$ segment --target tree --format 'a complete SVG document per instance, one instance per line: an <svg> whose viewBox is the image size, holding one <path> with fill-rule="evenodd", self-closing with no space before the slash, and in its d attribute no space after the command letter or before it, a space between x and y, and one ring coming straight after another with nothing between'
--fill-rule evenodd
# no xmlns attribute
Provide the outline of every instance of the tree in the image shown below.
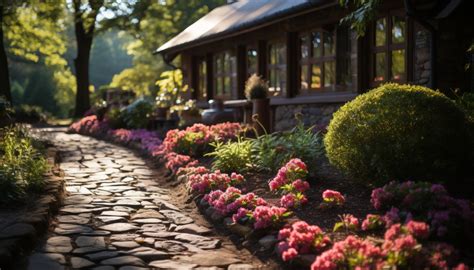
<svg viewBox="0 0 474 270"><path fill-rule="evenodd" d="M111 86L135 91L140 94L147 94L154 93L156 81L161 73L167 69L161 57L151 55L151 53L168 40L180 32L214 8L227 2L224 0L190 0L186 1L170 0L164 1L154 1L151 3L148 1L130 1L129 6L117 6L116 16L104 23L114 25L132 35L135 39L127 45L127 52L133 56L133 67L125 70L115 76L111 82Z"/></svg>
<svg viewBox="0 0 474 270"><path fill-rule="evenodd" d="M7 55L17 57L23 61L27 61L36 63L40 61L52 69L55 75L60 73L68 77L67 63L62 56L66 49L64 36L62 34L64 29L65 23L63 19L65 10L65 4L63 0L52 0L47 3L43 2L32 2L25 0L0 0L0 95L3 95L11 101L10 73Z"/></svg>
<svg viewBox="0 0 474 270"><path fill-rule="evenodd" d="M89 63L92 44L97 17L99 11L104 5L104 0L89 0L84 3L80 0L72 0L73 8L75 32L77 48L77 55L74 60L74 64L76 76L76 97L75 116L78 117L82 116L90 107L89 78Z"/></svg>

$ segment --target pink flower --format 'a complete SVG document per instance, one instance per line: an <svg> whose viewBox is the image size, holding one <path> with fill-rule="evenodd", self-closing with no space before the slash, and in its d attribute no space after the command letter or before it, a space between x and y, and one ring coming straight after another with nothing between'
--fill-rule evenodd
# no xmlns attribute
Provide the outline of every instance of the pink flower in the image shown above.
<svg viewBox="0 0 474 270"><path fill-rule="evenodd" d="M368 214L363 222L361 227L363 231L373 230L381 228L385 225L385 223L383 219L380 215Z"/></svg>
<svg viewBox="0 0 474 270"><path fill-rule="evenodd" d="M309 183L300 179L296 179L298 180L293 181L292 185L295 190L299 192L304 192L310 188Z"/></svg>
<svg viewBox="0 0 474 270"><path fill-rule="evenodd" d="M339 192L338 191L330 190L325 190L322 195L324 202L332 204L340 205L344 204L345 200L344 196Z"/></svg>
<svg viewBox="0 0 474 270"><path fill-rule="evenodd" d="M405 225L409 232L419 239L424 239L428 238L430 231L429 232L429 227L426 223L422 222L410 221Z"/></svg>
<svg viewBox="0 0 474 270"><path fill-rule="evenodd" d="M282 253L282 257L283 261L288 261L294 259L298 254L298 253L295 248L290 248L288 249Z"/></svg>

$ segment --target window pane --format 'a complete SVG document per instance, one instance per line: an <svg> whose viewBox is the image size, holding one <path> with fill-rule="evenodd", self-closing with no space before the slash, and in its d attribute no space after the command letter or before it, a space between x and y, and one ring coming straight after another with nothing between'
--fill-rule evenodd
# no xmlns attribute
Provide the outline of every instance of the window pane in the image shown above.
<svg viewBox="0 0 474 270"><path fill-rule="evenodd" d="M231 65L230 54L228 53L224 53L224 69L223 73L227 74L231 72L231 67L232 69Z"/></svg>
<svg viewBox="0 0 474 270"><path fill-rule="evenodd" d="M375 40L375 45L378 46L382 46L386 44L386 18L383 18L376 21Z"/></svg>
<svg viewBox="0 0 474 270"><path fill-rule="evenodd" d="M393 80L403 80L405 76L405 50L394 50L396 51L392 51L392 59L391 76Z"/></svg>
<svg viewBox="0 0 474 270"><path fill-rule="evenodd" d="M309 53L308 42L309 39L308 36L305 36L300 39L301 45L301 58L304 59L309 57Z"/></svg>
<svg viewBox="0 0 474 270"><path fill-rule="evenodd" d="M309 84L308 79L308 65L302 65L301 68L301 89L306 90L304 89L308 89Z"/></svg>
<svg viewBox="0 0 474 270"><path fill-rule="evenodd" d="M269 52L270 54L270 64L276 64L276 54L275 47L276 46L272 45L271 44Z"/></svg>
<svg viewBox="0 0 474 270"><path fill-rule="evenodd" d="M334 34L335 33L330 32L328 33L324 33L324 55L327 56L334 55L335 53Z"/></svg>
<svg viewBox="0 0 474 270"><path fill-rule="evenodd" d="M381 82L379 81L384 81L386 80L385 76L386 72L386 53L376 53L375 58L375 76L374 81Z"/></svg>
<svg viewBox="0 0 474 270"><path fill-rule="evenodd" d="M333 86L335 83L335 75L336 77L335 70L335 62L333 61L327 61L329 62L324 62L323 66L324 68L324 86L326 87Z"/></svg>
<svg viewBox="0 0 474 270"><path fill-rule="evenodd" d="M272 94L275 90L275 71L276 70L272 69L270 71L269 79L270 77L269 82L269 92Z"/></svg>
<svg viewBox="0 0 474 270"><path fill-rule="evenodd" d="M248 75L250 75L256 73L257 69L257 52L255 49L251 49L247 51L247 69Z"/></svg>
<svg viewBox="0 0 474 270"><path fill-rule="evenodd" d="M216 85L215 90L216 88L216 93L217 95L221 95L222 93L222 86L223 80L222 82L222 77L217 77L216 81Z"/></svg>
<svg viewBox="0 0 474 270"><path fill-rule="evenodd" d="M224 85L223 94L229 94L231 91L231 80L230 76L225 76L224 79Z"/></svg>
<svg viewBox="0 0 474 270"><path fill-rule="evenodd" d="M281 94L285 92L286 86L286 68L281 68L277 71L279 72L278 80L279 78L278 85L279 86L278 91L279 93L277 94Z"/></svg>
<svg viewBox="0 0 474 270"><path fill-rule="evenodd" d="M322 39L321 34L320 32L316 32L314 33L313 34L313 38L312 42L313 50L313 57L321 57L322 55Z"/></svg>
<svg viewBox="0 0 474 270"><path fill-rule="evenodd" d="M392 43L403 43L405 40L405 22L403 18L394 16L393 18L392 16Z"/></svg>
<svg viewBox="0 0 474 270"><path fill-rule="evenodd" d="M321 88L321 69L320 65L314 65L312 66L311 83L311 88Z"/></svg>
<svg viewBox="0 0 474 270"><path fill-rule="evenodd" d="M206 74L207 72L206 67L206 63L207 62L203 61L201 63L200 61L199 72L199 90L198 94L201 100L202 99L206 99L207 97L207 78Z"/></svg>
<svg viewBox="0 0 474 270"><path fill-rule="evenodd" d="M286 46L282 44L281 43L278 47L278 64L285 64L286 62Z"/></svg>

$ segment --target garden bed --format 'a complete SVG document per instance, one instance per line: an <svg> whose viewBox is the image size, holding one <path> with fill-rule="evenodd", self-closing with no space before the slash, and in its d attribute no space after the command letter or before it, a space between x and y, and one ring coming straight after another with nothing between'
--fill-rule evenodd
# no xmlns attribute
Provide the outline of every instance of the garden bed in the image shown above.
<svg viewBox="0 0 474 270"><path fill-rule="evenodd" d="M62 177L62 173L58 165L59 154L55 148L49 146L46 151L48 169L44 176L44 184L41 190L35 193L31 193L20 203L11 204L0 207L0 268L9 269L13 263L24 257L32 248L36 246L36 242L46 233L49 227L51 218L56 214L61 204L64 193L64 181Z"/></svg>
<svg viewBox="0 0 474 270"><path fill-rule="evenodd" d="M194 126L183 131L171 130L163 142L157 138L151 146L147 141L153 132L148 132L146 137L133 135L136 131L111 131L92 119L88 122L71 126L73 131L102 138L137 148L153 158L166 169L170 184L176 191L175 198L187 203L195 203L202 213L219 228L225 228L236 236L231 237L237 245L248 248L262 258L282 258L285 267L299 269L304 268L323 269L320 264L331 263L331 253L342 257L342 263L361 265L396 266L403 269L409 266L430 267L434 269L445 269L449 266L456 266L460 269L467 269L461 262L472 264L472 255L468 244L460 247L459 254L436 235L448 231L450 225L441 220L429 219L431 223L412 221L411 208L402 201L391 201L380 195L403 194L398 196L420 196L420 203L425 203L427 207L418 209L417 218L426 217L428 208L443 200L448 203L434 207L435 215L444 213L460 215L458 221L465 222L471 227L472 213L468 201L457 200L449 196L442 186L409 182L387 185L385 189L372 189L345 177L329 165L324 156L320 156L311 164L317 168L310 168L314 173L309 177L305 165L298 159L291 160L281 168L278 174L267 172L246 172L243 176L214 172L210 169L212 160L202 157L208 150L217 133L227 139L237 138L231 124L216 127ZM304 242L296 249L291 247L290 238L293 232L301 230L310 230L315 242ZM223 194L232 198L223 206L227 207L239 200L240 207L244 206L243 215L235 207L223 213L218 203L218 198L225 198ZM298 204L282 208L284 195L300 196L302 206ZM301 180L308 180L311 188L306 187L300 190L294 187L289 190L285 186ZM271 180L277 178L281 171L288 179L280 187L272 188ZM358 261L352 261L351 252L362 252ZM399 250L397 244L402 241L407 249ZM255 198L247 202L249 194L254 192ZM427 196L435 199L429 202L422 200ZM340 229L336 232L331 232L336 225ZM257 197L263 199L262 205L258 203ZM271 213L267 220L264 213ZM297 174L292 178L287 174ZM428 233L435 235L428 237Z"/></svg>

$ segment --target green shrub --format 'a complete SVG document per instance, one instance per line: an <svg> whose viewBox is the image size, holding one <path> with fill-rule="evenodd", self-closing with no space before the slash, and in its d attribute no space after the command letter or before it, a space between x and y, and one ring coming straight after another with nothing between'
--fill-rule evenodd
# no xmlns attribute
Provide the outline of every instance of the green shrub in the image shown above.
<svg viewBox="0 0 474 270"><path fill-rule="evenodd" d="M268 134L262 135L253 140L252 153L255 165L261 169L266 170L271 172L275 172L292 158L299 158L308 165L311 174L316 169L316 159L322 155L323 151L322 141L319 133L315 133L313 127L307 128L299 121L296 127L290 131L279 133Z"/></svg>
<svg viewBox="0 0 474 270"><path fill-rule="evenodd" d="M20 126L14 126L0 130L1 139L0 144L0 189L1 193L0 200L0 204L16 201L25 197L29 191L37 190L43 186L44 182L43 175L47 169L47 165L46 161L42 155L34 146L34 141L28 135L24 128Z"/></svg>
<svg viewBox="0 0 474 270"><path fill-rule="evenodd" d="M237 141L233 142L229 141L225 143L220 141L211 144L214 148L214 152L209 153L204 156L209 156L214 157L212 165L213 170L220 170L227 173L236 172L245 172L250 168L252 159L251 151L252 147L252 141L245 139L239 137Z"/></svg>
<svg viewBox="0 0 474 270"><path fill-rule="evenodd" d="M121 112L121 116L127 128L131 129L135 129L146 128L148 124L149 118L153 110L153 103L145 98L140 98L135 101L131 104L123 109Z"/></svg>
<svg viewBox="0 0 474 270"><path fill-rule="evenodd" d="M115 129L124 128L125 126L124 119L123 121L122 114L119 108L111 108L106 112L104 117L110 126L111 128Z"/></svg>
<svg viewBox="0 0 474 270"><path fill-rule="evenodd" d="M465 117L452 101L442 94L421 86L400 85L391 83L383 85L360 96L340 108L334 115L324 141L329 162L355 178L368 183L385 183L391 180L414 180L447 181L454 179L457 171L461 169L466 160L467 129L465 123Z"/></svg>
<svg viewBox="0 0 474 270"><path fill-rule="evenodd" d="M46 123L50 115L46 112L41 107L33 105L21 104L23 105L16 106L14 109L14 117L17 122L28 123L40 123L38 122Z"/></svg>

